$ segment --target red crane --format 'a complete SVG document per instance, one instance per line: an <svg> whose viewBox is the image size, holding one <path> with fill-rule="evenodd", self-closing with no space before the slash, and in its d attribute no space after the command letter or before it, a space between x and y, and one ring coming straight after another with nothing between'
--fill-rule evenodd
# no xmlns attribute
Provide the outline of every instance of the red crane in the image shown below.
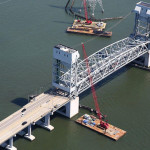
<svg viewBox="0 0 150 150"><path fill-rule="evenodd" d="M108 125L107 120L105 123L102 119L102 114L101 114L98 102L96 93L95 88L93 83L93 79L91 75L91 71L89 65L88 59L85 49L84 45L82 42L82 47L84 55L84 58L86 62L87 70L88 73L91 86L91 89L92 93L95 106L98 118L99 118L100 122L100 127L104 128L106 130L108 128L109 124Z"/></svg>
<svg viewBox="0 0 150 150"><path fill-rule="evenodd" d="M91 24L92 22L93 21L89 20L88 19L87 7L86 0L83 0L84 10L86 21L87 24Z"/></svg>

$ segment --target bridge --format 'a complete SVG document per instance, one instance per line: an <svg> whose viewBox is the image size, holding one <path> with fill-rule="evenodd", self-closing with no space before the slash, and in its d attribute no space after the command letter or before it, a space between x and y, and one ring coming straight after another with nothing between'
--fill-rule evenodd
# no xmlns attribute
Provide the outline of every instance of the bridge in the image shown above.
<svg viewBox="0 0 150 150"><path fill-rule="evenodd" d="M126 65L137 58L143 56L145 60L145 66L150 67L150 61L149 59L150 55L150 4L143 2L138 2L134 10L135 14L135 24L133 32L130 36L126 38L116 42L96 52L87 58L88 60L92 78L93 78L93 83L95 84L116 71L117 70ZM88 73L86 65L86 60L79 60L79 54L74 54L78 51L62 45L56 45L53 51L53 86L63 90L69 93L71 97L77 96L86 90L90 87L90 82ZM68 56L68 51L72 52L72 56ZM66 58L67 55L69 59Z"/></svg>
<svg viewBox="0 0 150 150"><path fill-rule="evenodd" d="M91 71L91 75L93 79L93 83L95 84L124 66L139 57L143 55L149 51L148 45L150 41L142 41L133 39L129 37L125 38L112 44L102 49L88 57L89 66ZM59 82L59 86L58 87L68 92L72 95L79 95L90 87L90 83L89 76L87 70L86 61L77 60L77 62L73 64L72 63L71 69L58 78L56 82L60 81ZM58 86L55 84L54 84L54 85Z"/></svg>
<svg viewBox="0 0 150 150"><path fill-rule="evenodd" d="M72 48L60 44L55 46L53 50L53 64L52 85L55 92L46 92L39 95L32 99L29 103L19 110L0 122L0 145L10 150L14 150L18 149L13 146L13 137L18 134L30 140L34 140L35 138L31 133L31 126L36 124L45 128L50 131L54 129L54 127L50 125L50 116L56 111L70 118L78 113L79 109L79 100L78 95L80 94L90 87L90 83L86 65L86 60L79 60L80 55L78 51ZM129 63L139 57L143 57L145 60L144 64L148 67L150 66L150 4L143 2L138 2L134 10L135 14L135 24L133 32L130 36L126 38L116 42L98 51L88 57L89 66L91 71L91 75L93 79L93 83L95 84L108 76ZM25 128L29 128L26 134L24 131Z"/></svg>
<svg viewBox="0 0 150 150"><path fill-rule="evenodd" d="M66 104L70 101L69 98L61 96L55 93L55 95L51 94L50 92L46 92L39 95L33 99L32 98L31 102L26 105L22 108L11 115L2 121L0 123L0 144L8 149L15 149L17 148L13 147L13 136L16 136L17 134L21 136L23 136L27 139L31 141L35 139L35 138L31 133L31 126L36 124L50 131L54 129L54 127L50 125L50 115L53 115L53 113ZM28 130L26 134L23 130L26 128L28 128ZM9 145L6 144L8 143L3 143L9 139ZM44 121L41 120L43 117Z"/></svg>

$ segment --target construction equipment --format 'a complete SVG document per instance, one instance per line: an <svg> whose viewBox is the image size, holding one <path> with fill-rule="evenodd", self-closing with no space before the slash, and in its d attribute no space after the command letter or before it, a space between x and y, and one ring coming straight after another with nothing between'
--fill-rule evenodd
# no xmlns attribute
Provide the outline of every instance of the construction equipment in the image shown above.
<svg viewBox="0 0 150 150"><path fill-rule="evenodd" d="M112 36L112 32L108 31L104 32L106 31L102 31L105 29L106 25L106 23L99 21L100 22L93 21L92 23L91 19L88 19L87 3L87 0L82 0L84 8L85 18L84 16L85 20L81 20L81 18L77 20L75 19L73 24L72 27L68 27L67 29L67 33L75 33L89 35L94 35L99 36L110 37Z"/></svg>
<svg viewBox="0 0 150 150"><path fill-rule="evenodd" d="M92 22L93 21L89 20L88 19L87 7L86 0L83 0L84 10L86 21L87 24L91 24Z"/></svg>
<svg viewBox="0 0 150 150"><path fill-rule="evenodd" d="M88 19L87 8L87 3L86 2L90 3L88 4L89 6L88 7L92 8L92 15L94 18L94 14L95 8L97 4L97 2L100 6L102 10L102 13L104 13L104 8L103 7L102 0L83 0L84 9L86 21Z"/></svg>
<svg viewBox="0 0 150 150"><path fill-rule="evenodd" d="M87 70L89 77L91 88L93 98L97 114L98 117L100 121L100 123L99 127L105 129L105 130L108 129L109 125L107 122L108 121L104 122L102 119L102 116L100 110L100 108L98 102L96 93L95 88L93 82L92 76L91 75L91 71L89 65L88 58L86 53L84 44L82 42L82 48L84 55L85 63L86 61Z"/></svg>
<svg viewBox="0 0 150 150"><path fill-rule="evenodd" d="M99 4L101 8L103 14L104 10L102 0L86 0L86 8L88 8L88 10L87 10L90 17L90 20L93 21L99 22L103 21L107 21L114 20L122 19L125 17L121 16L117 17L105 18L98 19L98 17L96 20L95 15L95 10L97 5ZM81 5L81 9L79 5L78 8L74 9L72 9L74 5L75 1L75 0L72 1L72 4L71 1L72 0L68 0L68 1L65 7L65 10L67 14L72 15L76 18L85 19L86 19L84 14L83 16L81 13L83 4L83 0L81 0L82 4ZM74 10L78 10L77 12ZM91 13L92 11L92 15Z"/></svg>
<svg viewBox="0 0 150 150"><path fill-rule="evenodd" d="M104 8L103 7L102 0L88 0L89 4L89 5L92 9L92 16L94 16L94 15L95 8L97 4L98 2L102 10L102 13L104 13Z"/></svg>

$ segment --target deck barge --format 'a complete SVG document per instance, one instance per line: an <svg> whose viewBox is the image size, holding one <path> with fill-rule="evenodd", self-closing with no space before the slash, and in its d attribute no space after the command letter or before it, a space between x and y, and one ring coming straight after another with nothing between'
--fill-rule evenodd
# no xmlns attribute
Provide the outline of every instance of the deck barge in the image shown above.
<svg viewBox="0 0 150 150"><path fill-rule="evenodd" d="M80 28L76 28L68 27L67 30L68 33L75 33L79 34L92 35L100 36L107 37L111 37L112 36L112 32L98 31L96 31L92 29Z"/></svg>
<svg viewBox="0 0 150 150"><path fill-rule="evenodd" d="M106 31L103 30L106 28L106 23L102 22L98 22L86 23L86 21L78 20L74 20L73 24L72 26L67 28L66 32L69 33L76 33L80 34L93 35L101 36L110 37L112 36L112 32Z"/></svg>
<svg viewBox="0 0 150 150"><path fill-rule="evenodd" d="M95 131L108 137L116 141L120 139L122 136L126 134L126 131L125 131L114 126L110 124L109 125L108 129L106 129L106 130L99 127L98 126L100 122L100 120L95 117L91 115L88 115L92 118L95 118L94 121L88 122L84 121L86 120L84 116L86 115L84 115L82 116L76 120L76 122L82 125Z"/></svg>

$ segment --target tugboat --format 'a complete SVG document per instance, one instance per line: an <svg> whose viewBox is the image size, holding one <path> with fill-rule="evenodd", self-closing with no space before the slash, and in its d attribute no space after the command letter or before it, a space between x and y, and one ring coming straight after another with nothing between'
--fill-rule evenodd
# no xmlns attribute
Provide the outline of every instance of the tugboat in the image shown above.
<svg viewBox="0 0 150 150"><path fill-rule="evenodd" d="M106 31L94 30L93 31L94 35L100 36L111 37L112 36L112 32Z"/></svg>

